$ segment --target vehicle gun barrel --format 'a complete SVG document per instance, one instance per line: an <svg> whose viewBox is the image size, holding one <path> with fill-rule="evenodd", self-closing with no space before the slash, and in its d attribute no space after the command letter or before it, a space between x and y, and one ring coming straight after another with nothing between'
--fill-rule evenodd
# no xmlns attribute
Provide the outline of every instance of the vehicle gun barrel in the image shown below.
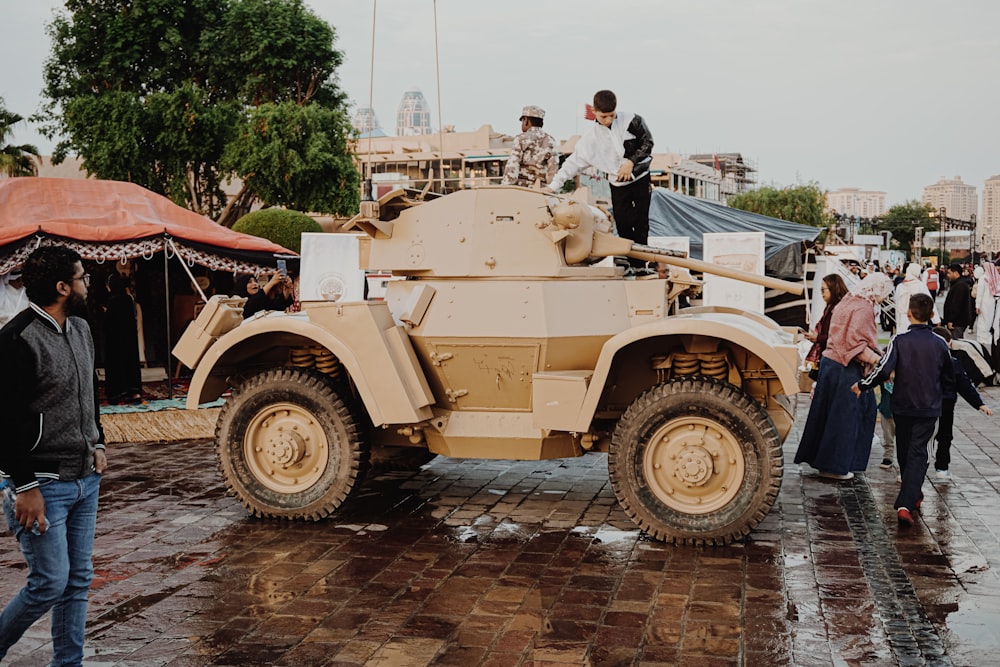
<svg viewBox="0 0 1000 667"><path fill-rule="evenodd" d="M689 258L686 253L638 244L610 233L610 222L604 212L570 197L550 207L553 225L566 231L565 259L572 264L582 261L587 257L595 258L619 256L648 261L661 262L690 270L716 275L799 295L804 293L804 285Z"/></svg>
<svg viewBox="0 0 1000 667"><path fill-rule="evenodd" d="M695 271L712 274L761 285L769 289L775 289L797 295L803 294L805 287L801 284L740 270L686 257L679 257L673 254L663 254L663 250L634 243L632 252L628 256L643 260L662 262Z"/></svg>
<svg viewBox="0 0 1000 667"><path fill-rule="evenodd" d="M594 256L623 256L646 261L661 262L694 271L711 274L759 285L769 289L775 289L797 295L804 294L804 285L690 258L676 252L635 243L627 239L596 231L592 251Z"/></svg>

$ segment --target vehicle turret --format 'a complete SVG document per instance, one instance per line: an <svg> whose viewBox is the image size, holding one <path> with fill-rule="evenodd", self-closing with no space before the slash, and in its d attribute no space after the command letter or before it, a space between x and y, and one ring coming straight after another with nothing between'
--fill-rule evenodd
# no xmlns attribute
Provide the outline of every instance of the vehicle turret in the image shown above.
<svg viewBox="0 0 1000 667"><path fill-rule="evenodd" d="M612 224L606 212L586 202L584 192L573 195L549 195L528 188L496 186L458 192L421 203L400 190L389 193L376 202L362 202L362 212L347 223L344 229L360 229L369 235L362 239L361 268L387 270L409 276L444 278L534 278L585 277L604 278L621 273L622 269L595 264L603 258L617 256L670 264L685 269L714 274L799 294L803 291L802 285L687 258L683 253L637 244L611 234Z"/></svg>

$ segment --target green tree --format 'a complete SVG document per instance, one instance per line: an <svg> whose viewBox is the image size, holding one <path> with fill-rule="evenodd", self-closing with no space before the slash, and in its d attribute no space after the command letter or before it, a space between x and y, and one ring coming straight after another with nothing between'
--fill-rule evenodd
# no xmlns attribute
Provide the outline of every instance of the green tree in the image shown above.
<svg viewBox="0 0 1000 667"><path fill-rule="evenodd" d="M335 31L296 0L106 0L67 0L65 12L57 16L49 28L54 49L45 69L49 137L62 136L53 158L58 161L73 153L82 157L84 168L94 176L136 182L196 211L216 218L224 211L228 225L258 201L268 206L298 200L320 205L317 212L342 213L328 198L315 197L316 184L308 183L309 193L288 192L306 182L301 173L318 173L334 186L350 181L355 168L346 155L347 124L323 125L323 133L340 132L342 136L313 141L302 155L298 178L269 171L271 178L293 183L282 190L253 171L241 171L244 161L230 161L231 172L221 165L230 142L245 143L255 118L254 107L270 104L316 105L327 112L344 114L345 97L336 84L335 72L343 57L334 47ZM232 175L244 180L245 189L235 206L228 206L221 184Z"/></svg>
<svg viewBox="0 0 1000 667"><path fill-rule="evenodd" d="M331 47L335 41L335 30L303 7L301 0L243 0L234 3L224 16L220 27L205 32L205 38L212 46L208 53L209 75L231 97L245 100L256 107L269 102L293 101L298 104L313 102L330 107L341 107L346 96L333 84L337 68L342 64L343 54Z"/></svg>
<svg viewBox="0 0 1000 667"><path fill-rule="evenodd" d="M254 109L244 130L226 149L223 164L226 169L243 175L243 189L254 193L269 204L300 210L347 214L357 211L359 199L359 177L347 148L346 139L350 131L349 119L342 109L330 109L314 103L299 106L292 101L277 104L269 103ZM243 193L234 200L242 199Z"/></svg>
<svg viewBox="0 0 1000 667"><path fill-rule="evenodd" d="M14 126L18 123L23 121L23 117L7 109L4 100L0 97L0 173L4 174L9 177L26 176L34 176L38 174L39 158L39 150L31 144L13 145L7 143L13 134Z"/></svg>
<svg viewBox="0 0 1000 667"><path fill-rule="evenodd" d="M829 215L825 213L825 193L815 182L793 186L788 186L781 188L773 186L764 186L730 198L727 203L731 207L788 221L818 227L828 226L831 221Z"/></svg>
<svg viewBox="0 0 1000 667"><path fill-rule="evenodd" d="M934 209L930 206L915 200L911 200L905 203L892 206L885 215L879 216L878 229L892 232L891 246L905 251L910 257L917 250L913 247L916 227L922 227L925 233L929 231L935 231L939 229L939 221L934 215Z"/></svg>

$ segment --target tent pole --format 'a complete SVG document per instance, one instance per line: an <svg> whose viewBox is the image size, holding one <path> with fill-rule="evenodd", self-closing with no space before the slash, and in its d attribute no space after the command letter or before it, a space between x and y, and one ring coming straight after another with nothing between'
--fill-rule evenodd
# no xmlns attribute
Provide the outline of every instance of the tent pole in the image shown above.
<svg viewBox="0 0 1000 667"><path fill-rule="evenodd" d="M165 369L168 386L168 399L173 399L173 376L171 370L172 365L171 360L171 312L170 305L169 272L168 247L166 236L164 238L163 253L164 285L166 324L166 330L165 330L167 346L166 347Z"/></svg>
<svg viewBox="0 0 1000 667"><path fill-rule="evenodd" d="M184 262L177 247L171 238L167 238L167 242L174 251L180 262L181 266L187 274L191 282L191 284L197 291L203 302L207 304L208 298L196 280L193 274L189 268Z"/></svg>

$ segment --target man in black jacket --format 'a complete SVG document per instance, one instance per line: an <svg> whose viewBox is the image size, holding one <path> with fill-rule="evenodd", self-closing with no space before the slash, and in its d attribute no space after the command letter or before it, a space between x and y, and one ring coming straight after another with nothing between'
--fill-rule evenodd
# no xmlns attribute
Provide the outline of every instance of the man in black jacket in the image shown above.
<svg viewBox="0 0 1000 667"><path fill-rule="evenodd" d="M0 478L3 488L3 512L28 564L27 583L0 614L0 660L37 619L52 609L53 665L78 665L82 663L88 593L93 574L92 556L100 478L107 464L98 413L93 339L87 322L71 313L85 302L89 280L78 253L68 248L48 246L35 249L25 262L22 273L29 305L0 330L0 422L5 430L0 445Z"/></svg>
<svg viewBox="0 0 1000 667"><path fill-rule="evenodd" d="M942 319L954 339L962 339L966 328L972 323L973 315L973 301L971 293L972 285L971 279L965 275L960 264L954 263L947 268L947 276L950 284L947 296L944 303Z"/></svg>
<svg viewBox="0 0 1000 667"><path fill-rule="evenodd" d="M992 417L992 409L987 406L971 380L966 373L960 361L952 354L951 358L955 380L954 390L944 392L942 396L942 411L939 419L936 438L935 475L939 482L949 482L952 477L949 467L951 460L950 451L953 438L953 427L955 406L959 395L974 408ZM951 346L950 332L943 327L934 327L933 332L947 342L950 350Z"/></svg>

